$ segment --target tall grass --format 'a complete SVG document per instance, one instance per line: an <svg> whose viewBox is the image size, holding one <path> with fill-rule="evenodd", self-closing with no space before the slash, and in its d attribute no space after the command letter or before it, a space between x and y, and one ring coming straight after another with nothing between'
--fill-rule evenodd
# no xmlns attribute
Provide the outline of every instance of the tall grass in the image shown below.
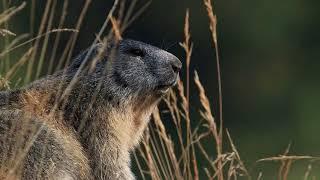
<svg viewBox="0 0 320 180"><path fill-rule="evenodd" d="M208 26L214 49L215 59L217 66L217 74L219 93L217 97L219 101L218 107L219 115L214 115L212 105L209 100L197 72L190 72L190 64L193 51L193 44L191 38L189 21L192 11L187 10L183 29L185 38L180 44L185 52L186 75L182 75L184 82L180 79L176 88L169 93L163 100L164 108L155 110L152 116L152 121L146 131L140 146L133 155L138 170L136 174L142 179L216 179L221 180L228 179L237 179L242 176L248 179L263 179L263 172L259 172L257 177L253 177L241 157L228 131L223 126L222 88L217 28L217 17L214 12L211 0L203 0L203 10L208 14ZM61 14L57 15L56 10L59 0L47 0L39 27L34 29L36 2L32 0L30 7L30 34L15 34L14 30L8 29L7 23L14 16L27 6L25 2L16 7L4 2L5 10L1 12L0 17L0 29L0 38L4 38L4 45L0 52L0 89L5 90L20 85L27 84L36 79L44 72L49 74L68 65L71 60L82 24L92 1L86 0L75 25L65 25L65 20L69 4L69 0L63 2ZM105 21L92 44L99 42L108 42L109 39L114 38L118 40L122 40L122 34L140 15L148 7L149 3L137 9L137 0L133 0L127 7L124 1L115 0L113 6L106 16ZM300 160L316 159L310 156L290 156L288 148L282 155L258 160L257 162L272 161L279 162L278 179L287 179L293 162ZM199 101L201 105L198 109L201 119L192 119L193 115L190 112L190 85L195 85L198 89ZM176 128L169 131L164 123L164 112L168 112L169 118L165 113L165 119L170 119ZM10 55L18 53L17 49L22 48L28 49L18 59L12 59ZM70 33L68 43L61 44L61 33ZM311 175L312 166L309 165L303 179L308 179ZM65 51L58 58L57 50L61 45ZM48 44L52 35L54 35L53 46L49 49ZM59 17L58 26L54 28L53 19ZM13 81L14 77L24 75L19 81ZM46 58L50 56L47 67L44 66ZM70 82L69 89L73 86L74 81ZM58 65L54 66L56 58ZM210 146L215 147L214 152ZM226 148L222 144L227 144ZM11 61L16 62L12 65ZM68 93L67 89L64 94Z"/></svg>

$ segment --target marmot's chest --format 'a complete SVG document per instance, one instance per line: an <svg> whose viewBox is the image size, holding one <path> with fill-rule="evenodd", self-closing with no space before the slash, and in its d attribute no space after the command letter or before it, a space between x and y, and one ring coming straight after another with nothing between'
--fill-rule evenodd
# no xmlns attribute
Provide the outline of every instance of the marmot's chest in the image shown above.
<svg viewBox="0 0 320 180"><path fill-rule="evenodd" d="M108 125L113 132L117 137L117 138L122 144L122 146L127 147L125 148L131 149L135 147L139 142L141 138L143 133L147 126L154 107L153 108L149 108L143 111L135 112L129 109L126 110L128 111L120 110L112 110L108 112L107 119Z"/></svg>

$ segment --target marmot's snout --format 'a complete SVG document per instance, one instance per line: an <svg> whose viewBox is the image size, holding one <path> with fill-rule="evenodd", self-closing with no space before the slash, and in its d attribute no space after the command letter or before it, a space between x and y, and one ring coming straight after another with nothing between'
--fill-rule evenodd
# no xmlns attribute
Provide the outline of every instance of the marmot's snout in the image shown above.
<svg viewBox="0 0 320 180"><path fill-rule="evenodd" d="M165 67L166 71L165 69L162 73L161 71L160 74L164 80L160 82L157 88L160 92L165 93L169 90L169 88L175 85L176 85L178 79L179 73L182 67L182 64L180 60L175 56L167 52L164 52L168 54L165 59L163 63Z"/></svg>
<svg viewBox="0 0 320 180"><path fill-rule="evenodd" d="M170 58L168 64L169 68L173 69L172 70L175 75L178 75L182 67L182 63L181 62L178 58L173 55L172 56L171 60Z"/></svg>
<svg viewBox="0 0 320 180"><path fill-rule="evenodd" d="M181 69L182 65L182 64L178 58L174 58L171 63L171 66L174 72L178 74Z"/></svg>

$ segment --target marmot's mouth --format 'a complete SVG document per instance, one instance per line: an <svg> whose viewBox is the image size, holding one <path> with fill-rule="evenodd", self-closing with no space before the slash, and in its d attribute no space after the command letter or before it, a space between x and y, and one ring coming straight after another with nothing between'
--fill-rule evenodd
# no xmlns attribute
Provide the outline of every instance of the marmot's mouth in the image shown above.
<svg viewBox="0 0 320 180"><path fill-rule="evenodd" d="M171 87L175 86L177 83L177 79L175 79L175 80L169 83L165 84L158 85L156 88L156 90L164 94L165 93L167 93Z"/></svg>

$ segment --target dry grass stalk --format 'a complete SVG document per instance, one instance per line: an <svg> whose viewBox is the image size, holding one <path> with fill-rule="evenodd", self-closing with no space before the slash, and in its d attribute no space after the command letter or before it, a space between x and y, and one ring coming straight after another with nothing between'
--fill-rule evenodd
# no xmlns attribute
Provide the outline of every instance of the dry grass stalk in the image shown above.
<svg viewBox="0 0 320 180"><path fill-rule="evenodd" d="M141 176L142 180L145 180L146 179L144 173L145 172L142 168L142 166L138 158L137 151L133 152L134 159L136 163Z"/></svg>
<svg viewBox="0 0 320 180"><path fill-rule="evenodd" d="M118 41L122 40L121 32L120 27L119 21L117 20L113 17L110 18L110 19L112 26L113 31L115 36L115 39L118 43Z"/></svg>
<svg viewBox="0 0 320 180"><path fill-rule="evenodd" d="M54 61L56 58L57 51L61 36L61 33L59 32L58 31L54 41L53 46L51 53L51 55L49 61L48 70L48 74L54 73L52 71L54 70L53 65ZM67 7L68 9L69 0L65 0L63 4L62 13L60 17L58 28L58 29L62 29L64 25L66 16L67 14Z"/></svg>
<svg viewBox="0 0 320 180"><path fill-rule="evenodd" d="M5 81L10 79L17 70L20 67L26 63L29 59L32 53L33 49L32 46L20 59L19 61L18 59L18 62L14 64L8 72L6 72L4 80L5 80Z"/></svg>
<svg viewBox="0 0 320 180"><path fill-rule="evenodd" d="M0 58L4 56L14 50L21 47L26 45L43 37L47 35L48 34L59 32L69 32L78 33L78 31L74 29L70 29L65 28L61 29L54 29L39 35L22 43L19 44L11 48L7 49L0 53ZM25 38L24 36L23 38ZM1 58L0 60L1 62Z"/></svg>
<svg viewBox="0 0 320 180"><path fill-rule="evenodd" d="M163 140L157 140L158 138L162 138L159 136L159 132L156 132L152 129L150 129L150 133L152 138L154 138L155 139L150 141L151 148L152 146L154 156L155 162L157 162L158 167L157 167L159 170L159 172L162 176L161 180L162 179L173 179L174 177L172 169L172 166L169 161L169 158L168 153L161 147L165 147Z"/></svg>
<svg viewBox="0 0 320 180"><path fill-rule="evenodd" d="M21 5L20 5L17 7L12 7L7 9L3 12L0 15L0 25L1 25L7 21L13 16L24 8L25 8L26 4L26 2L22 2Z"/></svg>
<svg viewBox="0 0 320 180"><path fill-rule="evenodd" d="M33 51L32 55L27 68L26 78L23 80L25 80L24 84L25 83L29 82L32 78L32 76L33 72L32 72L36 56L38 51L38 47L40 46L40 40L38 37L35 42L34 47L35 51ZM53 0L48 0L46 4L46 5L40 25L38 33L38 36L44 33L45 27L47 23L47 20L50 8L52 1Z"/></svg>
<svg viewBox="0 0 320 180"><path fill-rule="evenodd" d="M30 13L30 35L33 36L34 34L34 30L35 18L35 14L36 0L31 0Z"/></svg>
<svg viewBox="0 0 320 180"><path fill-rule="evenodd" d="M304 180L308 180L311 172L312 170L312 165L310 165L312 164L308 165L307 170L304 175Z"/></svg>
<svg viewBox="0 0 320 180"><path fill-rule="evenodd" d="M257 180L261 180L263 175L261 171L258 175Z"/></svg>
<svg viewBox="0 0 320 180"><path fill-rule="evenodd" d="M0 74L0 90L3 91L1 90L6 90L10 89L10 84L8 80L6 80L3 76L2 78Z"/></svg>
<svg viewBox="0 0 320 180"><path fill-rule="evenodd" d="M187 10L186 13L184 27L184 42L178 44L184 49L186 56L186 96L184 93L184 88L183 83L179 78L178 85L178 89L180 97L182 101L182 107L184 111L183 117L184 115L186 122L186 131L187 135L186 142L186 147L190 145L191 143L191 136L190 113L190 104L189 100L190 92L190 64L192 51L193 47L193 43L189 41L191 37L189 25L189 10ZM192 179L198 179L198 168L196 163L191 163L191 161L193 162L196 160L193 143L191 149L191 155L189 149L190 148L184 148L183 152L184 156L181 157L184 158L184 163L183 170L188 172L188 176L191 177L190 164L193 164L193 170L195 175Z"/></svg>
<svg viewBox="0 0 320 180"><path fill-rule="evenodd" d="M213 42L214 40L214 45L218 44L217 43L217 30L216 32L217 18L215 14L214 16L212 4L211 0L204 0L204 4L206 8L208 17L209 17L209 27L212 33L211 32L212 38Z"/></svg>
<svg viewBox="0 0 320 180"><path fill-rule="evenodd" d="M28 35L30 34L22 34L17 36L11 41L11 42L6 45L2 51L3 52L5 52L17 45L24 39L25 39L30 36Z"/></svg>
<svg viewBox="0 0 320 180"><path fill-rule="evenodd" d="M220 135L222 139L223 123L223 119L222 100L222 90L221 75L219 51L218 47L217 32L216 27L217 23L217 19L216 15L213 14L213 9L212 5L211 0L204 0L204 2L207 12L209 19L209 24L211 32L212 39L214 43L213 46L214 44L216 59L217 73L218 79L219 97L219 104L220 122Z"/></svg>
<svg viewBox="0 0 320 180"><path fill-rule="evenodd" d="M298 160L319 160L319 157L307 156L300 156L288 155L290 148L291 145L289 144L284 154L280 155L277 157L264 158L257 161L257 162L272 161L277 161L281 163L279 169L278 175L278 179L287 180L289 175L290 169L293 163L294 162ZM309 174L307 173L306 173L307 175Z"/></svg>
<svg viewBox="0 0 320 180"><path fill-rule="evenodd" d="M291 160L318 160L320 159L319 157L307 156L290 156L280 155L279 157L275 157L265 158L259 160L256 162L271 161L276 161Z"/></svg>
<svg viewBox="0 0 320 180"><path fill-rule="evenodd" d="M189 99L190 95L190 63L192 51L193 44L191 42L190 44L190 40L191 34L190 36L189 21L189 10L186 11L184 30L184 34L185 38L183 43L180 43L180 45L184 50L186 54L186 76L187 74L186 81L186 96L183 94L184 90L182 81L179 81L178 85L179 93L183 103L182 103L186 118L187 132L187 140L186 142L187 146L191 143L191 137L190 116L190 103ZM186 168L188 168L188 172L190 172L190 167L189 163L190 159L189 150L187 147L186 150L184 153L186 155L185 158L184 162ZM194 173L195 171L194 179L198 179L198 170L197 163L192 163L193 165ZM192 154L191 156L192 162L196 161L195 158L195 154L193 144L192 145ZM191 177L190 173L188 177Z"/></svg>
<svg viewBox="0 0 320 180"><path fill-rule="evenodd" d="M184 171L187 171L190 178L192 177L190 167L191 169L190 164L193 164L193 171L196 172L194 177L192 178L194 179L198 179L197 173L198 175L198 169L197 164L191 162L195 161L196 157L195 156L194 147L191 143L191 138L192 131L191 133L190 114L190 104L189 100L190 92L190 64L193 46L193 43L189 41L191 37L189 25L189 10L187 10L186 13L185 17L184 30L184 42L179 45L184 49L186 56L186 95L184 94L184 90L182 81L179 80L178 86L179 94L182 100L182 106L184 110L185 114L186 126L186 131L187 135L186 140L186 146L192 145L191 146L191 151L190 153L189 148L185 148L184 167Z"/></svg>
<svg viewBox="0 0 320 180"><path fill-rule="evenodd" d="M216 59L217 73L218 78L219 98L219 104L220 126L219 131L220 129L219 136L219 138L222 140L219 142L222 142L223 131L223 118L222 99L222 86L221 79L220 60L218 47L217 32L216 28L217 22L217 18L215 14L214 16L212 4L211 0L204 0L204 4L206 8L208 17L209 17L209 25L211 32L213 43L215 50ZM223 172L221 172L218 179L223 180ZM222 143L221 143L219 148L222 149ZM221 162L217 164L219 165L217 166L221 166Z"/></svg>
<svg viewBox="0 0 320 180"><path fill-rule="evenodd" d="M123 17L123 21L122 18L120 19L121 27L121 32L124 32L137 18L141 16L141 15L150 5L152 1L153 0L150 0L144 4L141 8L135 11L134 10L135 6L137 2L137 0L132 0L134 1L131 1L130 5L126 13Z"/></svg>
<svg viewBox="0 0 320 180"><path fill-rule="evenodd" d="M278 179L287 180L288 174L289 171L292 164L292 159L287 159L289 160L282 160L280 161L281 163L279 170L278 177ZM283 155L285 156L288 155L289 152L291 147L291 142L287 147Z"/></svg>
<svg viewBox="0 0 320 180"><path fill-rule="evenodd" d="M64 91L61 97L59 102L64 100L66 96L70 93L70 91L77 81L77 79L79 75L83 70L86 63L89 57L93 50L94 45L98 42L98 40L102 35L102 34L106 28L119 2L119 0L115 0L115 1L110 11L109 12L107 17L98 34L96 39L93 42L87 54L79 68L66 89ZM87 9L89 5L90 1L88 0L85 5L86 6L82 12L80 16L81 22L79 19L78 23L78 26L80 26L84 15ZM75 40L70 39L72 49L69 51L69 56L66 61L67 61L66 65L67 65L71 56L73 50L72 50L74 46ZM65 53L67 50L66 48L66 50Z"/></svg>
<svg viewBox="0 0 320 180"><path fill-rule="evenodd" d="M3 37L11 35L9 36L16 36L16 34L7 29L0 29L0 35L4 36Z"/></svg>
<svg viewBox="0 0 320 180"><path fill-rule="evenodd" d="M0 13L0 25L4 27L0 29L0 35L4 37L2 40L4 43L4 47L8 46L9 44L9 36L17 36L13 32L9 30L8 21L15 15L23 9L25 8L26 4L26 2L22 2L18 7L14 6L9 8L8 6L9 6L7 2L6 1L2 1L2 6L4 9L4 11ZM10 57L8 54L5 58L1 58L0 60L2 60L0 63L0 72L5 71L7 71L10 67L10 61L11 63Z"/></svg>
<svg viewBox="0 0 320 180"><path fill-rule="evenodd" d="M179 179L184 179L181 177L183 177L180 170L175 151L172 140L168 136L165 127L162 122L159 111L160 110L156 109L153 114L153 118L156 126L157 126L158 132L159 135L164 142L165 146L162 146L163 149L168 152L168 156L170 161L173 168L174 173L176 178Z"/></svg>
<svg viewBox="0 0 320 180"><path fill-rule="evenodd" d="M210 104L210 103L205 93L205 91L201 83L198 75L196 71L195 72L194 79L195 83L198 88L199 92L199 96L201 104L204 109L204 111L201 111L201 114L205 120L207 120L209 127L215 138L217 146L216 145L217 149L218 155L219 157L222 153L222 150L220 144L221 144L220 140L221 141L218 131L216 123L211 111Z"/></svg>
<svg viewBox="0 0 320 180"><path fill-rule="evenodd" d="M241 160L240 155L234 144L234 143L228 130L225 132L227 132L227 136L229 140L229 142L232 148L232 150L235 155L235 160L237 161L237 165L233 167L235 167L235 172L234 170L235 174L233 175L237 176L237 174L236 170L238 169L240 170L240 174L244 173L245 176L249 178L247 179L251 179L250 173L249 172L246 168L243 161ZM230 169L233 168L232 166Z"/></svg>
<svg viewBox="0 0 320 180"><path fill-rule="evenodd" d="M208 124L209 124L209 128L215 140L217 153L217 159L220 160L216 163L218 164L217 170L219 171L218 175L218 179L221 180L223 179L222 163L221 159L222 155L222 136L219 134L216 123L213 116L211 112L210 103L205 93L205 91L201 83L198 75L197 72L195 72L194 81L199 90L199 96L201 104L205 111L202 111L200 112L204 119L207 120Z"/></svg>
<svg viewBox="0 0 320 180"><path fill-rule="evenodd" d="M40 74L41 70L42 69L48 44L49 40L49 38L51 34L46 34L44 38L44 42L43 43L42 48L38 62L38 64L36 72L35 78L38 78ZM53 29L52 28L53 21L56 9L55 9L57 4L57 0L54 0L52 3L52 5L50 11L51 11L49 15L46 30L47 32L51 30L49 29Z"/></svg>
<svg viewBox="0 0 320 180"><path fill-rule="evenodd" d="M84 4L81 12L76 25L75 28L76 30L80 31L81 26L83 22L83 20L85 16L92 1L90 0L86 0ZM75 45L76 42L78 37L78 34L73 34L73 35L69 40L68 45L70 41L70 48L66 48L66 51L68 51L67 59L64 61L66 62L65 65L68 65L71 59ZM59 66L58 68L60 68Z"/></svg>
<svg viewBox="0 0 320 180"><path fill-rule="evenodd" d="M189 10L186 11L186 12L184 28L184 37L185 35L184 42L182 43L180 43L180 45L184 50L186 54L186 75L187 73L186 82L187 85L186 90L186 96L188 105L188 109L189 109L189 105L190 87L190 66L191 56L193 48L193 44L194 43L190 42L191 34L190 35L189 21Z"/></svg>
<svg viewBox="0 0 320 180"><path fill-rule="evenodd" d="M150 147L150 136L151 135L147 134L145 140L144 142L143 140L143 145L145 149L146 153L147 163L151 178L154 179L160 179L159 175L159 171L158 173L157 170L159 168L156 168L154 160L152 154L153 154Z"/></svg>

